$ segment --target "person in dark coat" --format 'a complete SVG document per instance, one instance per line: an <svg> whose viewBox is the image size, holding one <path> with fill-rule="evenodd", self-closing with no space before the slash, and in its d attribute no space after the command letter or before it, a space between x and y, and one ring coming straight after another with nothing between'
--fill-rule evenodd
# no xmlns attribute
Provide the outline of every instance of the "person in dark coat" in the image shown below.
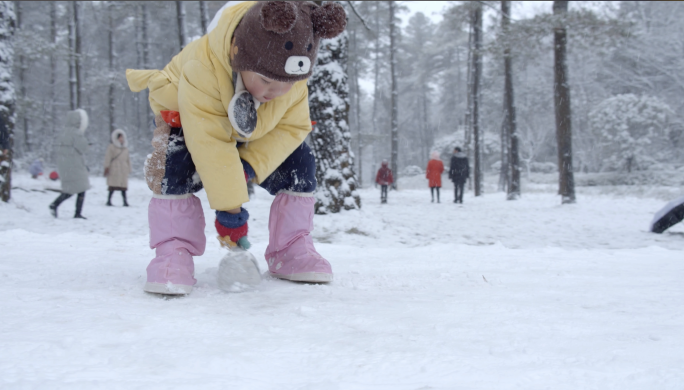
<svg viewBox="0 0 684 390"><path fill-rule="evenodd" d="M465 182L469 177L469 164L468 159L465 153L463 153L460 147L455 147L453 155L450 162L449 176L450 180L454 183L455 193L454 203L463 203L463 194Z"/></svg>
<svg viewBox="0 0 684 390"><path fill-rule="evenodd" d="M88 115L82 108L77 110L68 112L66 122L65 128L59 136L55 145L55 154L57 158L57 163L61 181L61 193L49 207L51 213L56 219L58 206L64 201L77 193L76 208L74 218L87 219L81 215L86 190L90 188L88 173L88 168L85 162L85 156L89 144L84 134L88 124Z"/></svg>
<svg viewBox="0 0 684 390"><path fill-rule="evenodd" d="M393 175L391 170L388 166L387 160L383 160L380 168L377 173L376 178L376 183L381 186L381 203L387 203L387 194L388 186L393 183Z"/></svg>

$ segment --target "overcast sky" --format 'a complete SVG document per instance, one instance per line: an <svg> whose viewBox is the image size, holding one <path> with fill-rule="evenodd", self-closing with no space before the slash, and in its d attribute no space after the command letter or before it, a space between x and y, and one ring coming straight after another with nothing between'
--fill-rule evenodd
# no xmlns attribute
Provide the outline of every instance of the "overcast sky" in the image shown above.
<svg viewBox="0 0 684 390"><path fill-rule="evenodd" d="M421 12L430 17L436 22L442 21L441 13L444 9L449 6L449 3L456 3L452 1L402 1L401 3L409 8L409 13L403 13L399 15L403 20L405 25L414 13ZM552 7L553 1L512 1L512 19L529 18L539 13L552 12ZM574 1L570 3L570 7L584 7L596 9L604 7L607 1ZM487 12L488 7L485 7L485 12ZM483 20L488 20L488 17Z"/></svg>

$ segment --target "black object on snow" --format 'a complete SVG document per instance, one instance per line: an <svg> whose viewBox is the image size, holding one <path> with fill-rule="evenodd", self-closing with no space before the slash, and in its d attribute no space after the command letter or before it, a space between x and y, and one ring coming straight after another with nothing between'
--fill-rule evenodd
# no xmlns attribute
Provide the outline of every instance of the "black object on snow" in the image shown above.
<svg viewBox="0 0 684 390"><path fill-rule="evenodd" d="M684 220L684 195L670 202L655 214L650 226L650 231L656 233L662 233L672 226Z"/></svg>

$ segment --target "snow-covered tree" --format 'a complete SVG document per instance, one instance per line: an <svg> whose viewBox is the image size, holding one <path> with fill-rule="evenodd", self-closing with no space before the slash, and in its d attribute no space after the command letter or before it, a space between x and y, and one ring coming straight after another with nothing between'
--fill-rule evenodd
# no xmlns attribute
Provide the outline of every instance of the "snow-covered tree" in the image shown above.
<svg viewBox="0 0 684 390"><path fill-rule="evenodd" d="M346 31L335 38L321 40L316 66L309 81L309 97L311 118L316 124L311 134L312 149L316 157L316 178L318 182L315 210L316 214L336 213L340 211L360 208L360 197L356 191L357 185L350 142L351 138L348 121L349 102L348 104L347 62L348 38Z"/></svg>
<svg viewBox="0 0 684 390"><path fill-rule="evenodd" d="M606 99L595 108L590 114L591 127L601 140L607 169L625 169L629 172L634 169L639 169L658 161L663 161L670 157L672 146L670 134L671 125L669 120L674 113L669 106L656 98L648 96L639 96L632 94L623 94Z"/></svg>
<svg viewBox="0 0 684 390"><path fill-rule="evenodd" d="M0 126L0 200L8 202L11 195L11 177L14 116L15 91L12 76L12 70L14 54L13 38L15 29L15 17L13 3L10 1L0 1L0 8Z"/></svg>

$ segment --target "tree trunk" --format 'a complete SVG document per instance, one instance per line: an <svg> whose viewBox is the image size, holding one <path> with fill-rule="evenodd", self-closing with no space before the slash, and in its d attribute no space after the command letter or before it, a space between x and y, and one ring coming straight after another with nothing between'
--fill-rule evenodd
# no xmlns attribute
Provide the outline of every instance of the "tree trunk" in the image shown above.
<svg viewBox="0 0 684 390"><path fill-rule="evenodd" d="M115 118L115 85L113 77L115 71L114 66L115 53L114 52L114 34L113 9L112 1L107 4L107 13L109 26L108 31L109 59L109 92L108 99L110 134L116 129Z"/></svg>
<svg viewBox="0 0 684 390"><path fill-rule="evenodd" d="M372 119L373 131L374 135L378 135L377 117L379 94L379 71L380 66L379 62L380 50L380 45L379 41L380 37L379 30L379 1L375 1L375 31L376 31L374 43L374 50L375 54L374 63L374 81L373 104Z"/></svg>
<svg viewBox="0 0 684 390"><path fill-rule="evenodd" d="M142 45L142 53L143 69L150 69L149 56L149 37L148 32L149 16L146 3L141 4L142 21L141 25ZM146 119L147 117L146 129L154 128L154 114L149 107L148 99L149 95L149 89L144 89L143 93L144 98L142 103L144 108L147 113Z"/></svg>
<svg viewBox="0 0 684 390"><path fill-rule="evenodd" d="M136 2L135 7L135 18L134 22L135 26L136 52L136 69L143 69L143 63L142 56L143 58L142 27L142 4ZM136 132L138 133L138 137L144 137L142 130L146 114L144 101L141 101L140 97L141 93L133 93L133 99L135 106L137 121Z"/></svg>
<svg viewBox="0 0 684 390"><path fill-rule="evenodd" d="M519 143L517 131L517 127L516 110L514 98L513 75L509 36L508 32L510 28L510 1L501 1L502 21L502 32L505 40L504 45L504 62L505 84L504 98L505 104L505 115L507 124L508 152L508 164L507 171L509 175L507 198L509 200L515 200L519 198L521 194L520 176Z"/></svg>
<svg viewBox="0 0 684 390"><path fill-rule="evenodd" d="M354 98L353 102L354 106L354 120L358 136L358 155L356 159L357 171L356 169L359 188L363 186L363 150L364 144L362 128L360 120L360 98L359 75L358 63L359 63L358 43L355 29L352 32L352 40L354 52L354 61L352 62L353 78Z"/></svg>
<svg viewBox="0 0 684 390"><path fill-rule="evenodd" d="M148 69L149 65L149 44L148 31L149 17L147 7L147 5L143 2L141 6L141 27L142 49L142 64L144 69Z"/></svg>
<svg viewBox="0 0 684 390"><path fill-rule="evenodd" d="M187 41L186 37L187 35L186 31L185 16L186 16L185 11L185 5L183 1L176 1L177 19L179 38L180 52L185 46Z"/></svg>
<svg viewBox="0 0 684 390"><path fill-rule="evenodd" d="M72 9L69 21L68 29L69 39L68 37L69 45L69 80L70 102L70 109L74 110L79 107L78 69L77 58L78 55L77 50L77 37L76 24L77 16L77 1L71 1Z"/></svg>
<svg viewBox="0 0 684 390"><path fill-rule="evenodd" d="M473 67L472 100L473 111L472 112L474 150L474 195L478 196L482 195L482 180L481 157L480 135L479 124L479 91L482 68L482 56L481 52L482 46L482 7L481 3L474 3L474 7L471 15L473 27L473 38L474 42L473 59Z"/></svg>
<svg viewBox="0 0 684 390"><path fill-rule="evenodd" d="M575 203L575 195L572 159L572 142L571 119L570 93L568 81L566 53L567 35L565 24L568 6L568 1L553 1L553 11L556 18L556 26L554 30L554 99L558 153L559 181L559 193L562 198L562 204Z"/></svg>
<svg viewBox="0 0 684 390"><path fill-rule="evenodd" d="M15 23L14 4L10 1L2 1L0 4L0 49L4 55L0 57L0 122L0 166L0 201L9 202L11 195L11 181L13 150L14 111L15 95L12 77L14 50L14 41Z"/></svg>
<svg viewBox="0 0 684 390"><path fill-rule="evenodd" d="M199 1L200 15L200 19L202 32L203 34L207 34L210 21L209 19L207 3L206 1Z"/></svg>
<svg viewBox="0 0 684 390"><path fill-rule="evenodd" d="M317 182L315 212L319 214L335 213L345 210L360 208L360 197L356 191L357 185L350 145L351 139L348 122L348 113L349 109L348 96L347 58L348 52L348 38L346 32L335 38L322 40L316 64L309 82L310 115L312 120L317 122L311 134L311 144L316 160L316 176Z"/></svg>
<svg viewBox="0 0 684 390"><path fill-rule="evenodd" d="M500 163L498 189L500 191L507 191L509 183L508 166L508 151L509 147L508 136L508 121L506 107L506 98L504 94L503 111L503 117L500 135L500 141L501 145L500 154Z"/></svg>
<svg viewBox="0 0 684 390"><path fill-rule="evenodd" d="M18 81L20 86L19 95L21 103L19 110L19 116L21 117L21 121L24 139L24 147L27 152L31 152L31 138L28 117L28 99L26 87L26 72L28 68L25 57L22 54L18 56L19 70ZM21 31L23 29L22 6L21 1L15 1L14 4L16 25L15 27L17 31Z"/></svg>
<svg viewBox="0 0 684 390"><path fill-rule="evenodd" d="M423 126L424 141L423 144L424 145L423 156L422 158L426 160L425 165L429 159L429 154L434 143L434 137L432 132L432 128L429 124L429 120L430 120L428 111L429 109L428 93L427 88L427 83L424 79L421 83L422 122L421 126Z"/></svg>
<svg viewBox="0 0 684 390"><path fill-rule="evenodd" d="M466 85L467 89L466 98L466 112L464 118L465 123L464 140L464 148L466 152L468 160L471 161L472 156L471 151L472 127L472 99L473 77L473 28L472 17L469 25L468 50L467 60ZM468 182L468 190L472 189L472 175L469 175Z"/></svg>
<svg viewBox="0 0 684 390"><path fill-rule="evenodd" d="M51 132L50 139L54 138L56 130L56 118L57 114L56 109L56 92L57 62L55 51L57 47L57 3L54 1L50 1L50 22L51 42L53 46L50 56L50 113L51 117L49 121L51 128Z"/></svg>
<svg viewBox="0 0 684 390"><path fill-rule="evenodd" d="M80 2L76 1L73 1L74 32L75 64L76 90L76 108L81 108L83 103L82 82L81 68L82 62L82 50L80 28Z"/></svg>
<svg viewBox="0 0 684 390"><path fill-rule="evenodd" d="M395 17L395 1L389 1L389 10L390 18L389 22L390 44L390 63L391 85L391 168L394 178L394 182L391 187L396 190L398 187L397 183L399 178L398 167L398 95L396 75L396 63L397 27Z"/></svg>

